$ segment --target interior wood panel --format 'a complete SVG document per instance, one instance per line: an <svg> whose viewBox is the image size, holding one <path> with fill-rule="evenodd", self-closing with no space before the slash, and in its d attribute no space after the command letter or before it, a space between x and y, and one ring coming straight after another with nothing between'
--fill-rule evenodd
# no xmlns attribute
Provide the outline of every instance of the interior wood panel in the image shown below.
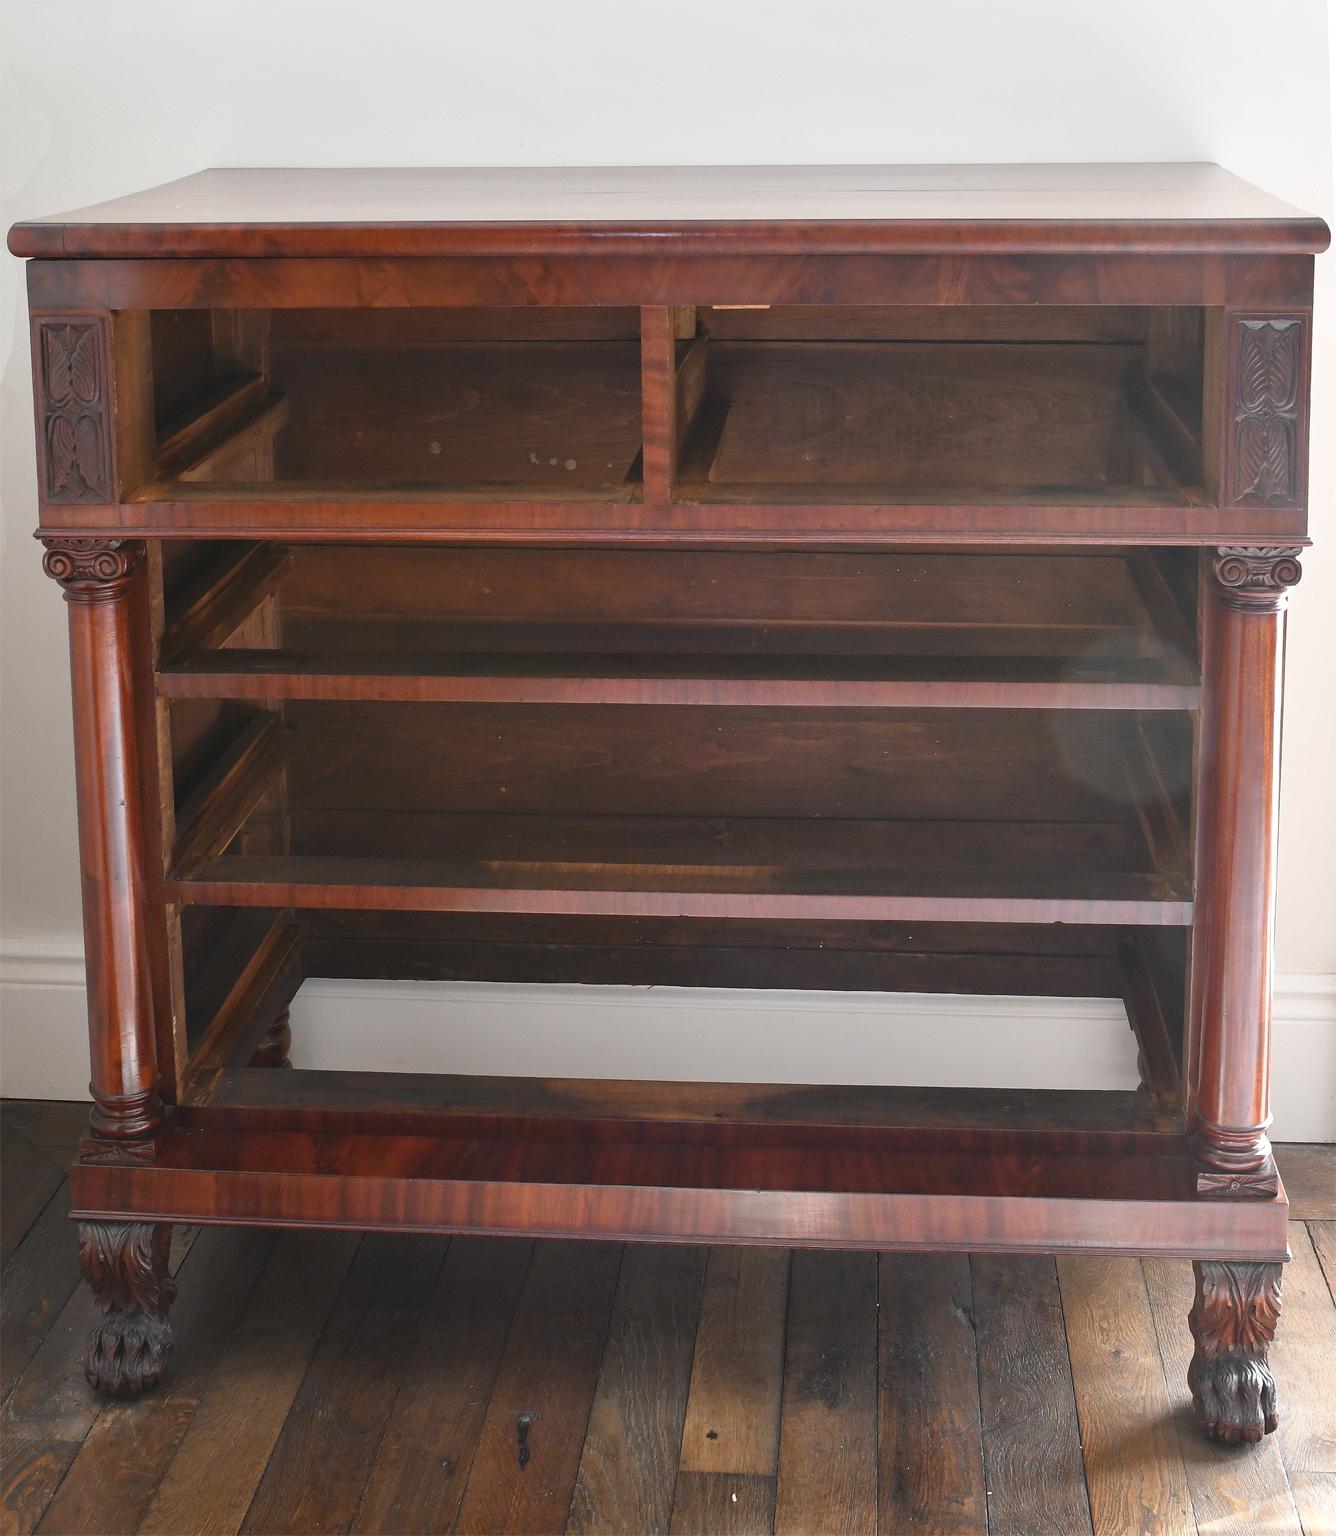
<svg viewBox="0 0 1336 1536"><path fill-rule="evenodd" d="M576 493L626 482L641 447L638 344L600 341L577 345L510 343L348 347L287 345L279 337L274 345L271 378L289 406L291 420L277 441L275 476L278 480L387 481L397 483L524 483Z"/></svg>
<svg viewBox="0 0 1336 1536"><path fill-rule="evenodd" d="M959 711L848 712L836 732L826 715L789 711L642 710L452 707L447 717L434 705L295 704L287 712L296 734L289 785L293 808L353 806L368 810L613 815L780 816L1049 821L1101 820L1116 812L1117 775L1108 772L1108 756L1118 745L1118 723L1075 712L1060 724L1041 712Z"/></svg>
<svg viewBox="0 0 1336 1536"><path fill-rule="evenodd" d="M818 486L872 485L939 486L984 483L1001 489L1035 486L1102 486L1122 480L1114 457L1128 383L1140 361L1136 347L886 343L772 344L718 343L710 351L710 392L727 411L708 479L721 484L788 483Z"/></svg>
<svg viewBox="0 0 1336 1536"><path fill-rule="evenodd" d="M732 632L735 646L753 649L829 649L835 637L850 650L886 653L995 647L1003 654L1069 654L1114 647L1146 654L1153 646L1153 625L1135 581L1133 558L1122 553L1062 555L1012 552L772 553L609 550L568 551L294 546L282 593L286 637L293 646L374 649L379 632L390 649L398 636L426 637L435 626L443 642L464 648L460 637L486 636L497 649L522 648L525 625L543 634L546 644L595 649L626 646L642 633L657 647L673 643L699 650L716 647ZM585 642L596 633L604 636L602 647Z"/></svg>
<svg viewBox="0 0 1336 1536"><path fill-rule="evenodd" d="M1006 342L1106 342L1134 344L1146 341L1153 311L1141 306L1060 306L968 305L944 306L823 304L817 305L770 304L757 306L701 306L695 311L700 333L719 340Z"/></svg>
<svg viewBox="0 0 1336 1536"><path fill-rule="evenodd" d="M999 924L784 923L764 920L700 922L672 919L511 916L492 914L385 914L340 911L304 914L303 964L307 975L391 979L612 983L640 985L769 987L830 990L1013 993L1017 995L1116 996L1121 991L1120 929L1027 927Z"/></svg>

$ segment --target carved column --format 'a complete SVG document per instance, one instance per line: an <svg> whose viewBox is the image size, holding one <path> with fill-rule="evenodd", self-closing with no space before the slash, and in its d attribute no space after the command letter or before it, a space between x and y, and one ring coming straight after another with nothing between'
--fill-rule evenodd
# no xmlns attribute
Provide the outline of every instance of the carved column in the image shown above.
<svg viewBox="0 0 1336 1536"><path fill-rule="evenodd" d="M68 606L91 1063L91 1136L80 1151L85 1160L118 1160L152 1155L152 1138L162 1122L148 932L154 916L147 898L145 829L139 764L140 742L134 685L138 611L143 601L143 544L113 539L46 537L44 569L62 585Z"/></svg>
<svg viewBox="0 0 1336 1536"><path fill-rule="evenodd" d="M1207 558L1197 838L1197 885L1188 1076L1190 1117L1198 1155L1199 1195L1270 1198L1279 1188L1269 1141L1269 1066L1284 620L1288 588L1300 580L1299 549L1290 547L1224 547Z"/></svg>

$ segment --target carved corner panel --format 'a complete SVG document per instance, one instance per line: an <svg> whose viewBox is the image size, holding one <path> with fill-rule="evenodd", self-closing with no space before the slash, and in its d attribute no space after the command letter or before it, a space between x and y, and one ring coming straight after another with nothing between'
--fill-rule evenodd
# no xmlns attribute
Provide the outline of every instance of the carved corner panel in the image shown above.
<svg viewBox="0 0 1336 1536"><path fill-rule="evenodd" d="M1308 323L1302 316L1234 315L1229 325L1231 415L1228 423L1227 498L1228 504L1292 509L1303 504L1306 446L1304 429L1307 375Z"/></svg>
<svg viewBox="0 0 1336 1536"><path fill-rule="evenodd" d="M34 373L38 420L39 495L43 502L57 504L104 504L116 500L112 446L109 325L105 316L67 315L36 318L33 323Z"/></svg>

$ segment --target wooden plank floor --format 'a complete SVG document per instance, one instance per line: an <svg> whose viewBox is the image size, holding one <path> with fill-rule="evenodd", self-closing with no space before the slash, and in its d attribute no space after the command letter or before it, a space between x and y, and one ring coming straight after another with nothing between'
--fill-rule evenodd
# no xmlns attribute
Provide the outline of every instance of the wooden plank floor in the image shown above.
<svg viewBox="0 0 1336 1536"><path fill-rule="evenodd" d="M993 1533L998 1536L1336 1533L1336 1148L1282 1147L1279 1159L1295 1209L1281 1329L1272 1354L1284 1406L1281 1431L1253 1451L1222 1451L1203 1442L1190 1423L1185 1382L1190 1266L1162 1261L883 1255L185 1229L175 1234L177 1364L165 1387L139 1404L104 1405L83 1384L78 1360L93 1308L77 1277L63 1172L85 1118L83 1106L9 1102L0 1118L3 1531L19 1533L460 1532L685 1533Z"/></svg>

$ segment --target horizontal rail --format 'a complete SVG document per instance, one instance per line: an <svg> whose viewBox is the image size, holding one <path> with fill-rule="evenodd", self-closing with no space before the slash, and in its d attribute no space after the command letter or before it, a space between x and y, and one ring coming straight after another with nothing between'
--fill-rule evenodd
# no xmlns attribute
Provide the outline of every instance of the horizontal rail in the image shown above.
<svg viewBox="0 0 1336 1536"><path fill-rule="evenodd" d="M560 656L355 653L332 651L316 655L285 651L227 649L182 655L160 669L156 686L161 697L265 700L355 700L397 702L485 702L523 704L703 705L814 708L983 708L1191 710L1200 706L1200 684L1159 676L1153 658L1124 670L1091 668L1084 678L1079 663L1064 674L1060 665L1033 660L980 657L887 661L861 657L820 662L805 658Z"/></svg>
<svg viewBox="0 0 1336 1536"><path fill-rule="evenodd" d="M418 495L372 487L346 493L312 485L291 496L276 495L274 486L231 487L232 496L219 495L219 486L157 486L161 495L112 507L61 505L46 508L42 536L276 539L286 542L434 542L590 547L616 543L660 546L787 548L821 541L824 545L873 549L886 545L940 545L948 528L953 545L1210 545L1259 541L1258 513L1252 508L1030 500L1011 502L928 501L685 503L644 506L631 486L602 498L543 500L532 494L426 492ZM1267 509L1267 539L1299 546L1309 542L1303 509ZM183 495L192 488L212 493L203 499Z"/></svg>
<svg viewBox="0 0 1336 1536"><path fill-rule="evenodd" d="M308 856L227 856L197 862L168 880L168 899L194 905L288 907L317 910L375 910L716 918L781 918L840 921L1060 923L1179 926L1192 923L1192 900L1167 892L1159 875L1114 872L1085 877L1086 895L1055 891L1059 876L1030 881L1006 869L993 878L997 894L973 893L940 880L935 890L848 893L835 890L784 889L787 869L621 865L614 885L607 866L501 861L459 863ZM1084 878L1073 871L1072 885Z"/></svg>
<svg viewBox="0 0 1336 1536"><path fill-rule="evenodd" d="M798 1128L867 1129L879 1135L904 1131L911 1139L942 1132L1019 1143L1035 1136L1070 1150L1077 1142L1130 1149L1137 1145L1160 1146L1155 1138L1183 1127L1137 1090L1095 1090L901 1087L885 1085L814 1085L504 1077L300 1069L276 1079L245 1067L224 1067L195 1078L189 1103L201 1107L226 1106L259 1125L294 1110L310 1129L405 1129L405 1120L431 1134L457 1134L463 1120L516 1117L547 1122L669 1123L673 1135L688 1135L690 1126L752 1126L782 1133Z"/></svg>

